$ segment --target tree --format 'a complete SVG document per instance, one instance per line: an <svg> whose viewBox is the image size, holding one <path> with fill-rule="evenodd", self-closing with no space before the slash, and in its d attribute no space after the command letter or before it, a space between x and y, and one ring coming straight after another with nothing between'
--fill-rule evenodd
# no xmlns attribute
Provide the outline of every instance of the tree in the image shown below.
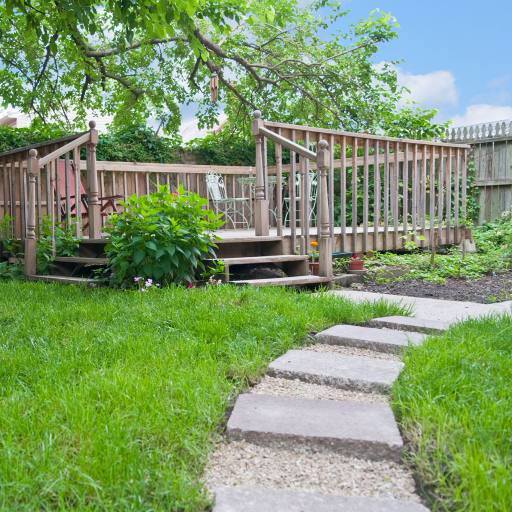
<svg viewBox="0 0 512 512"><path fill-rule="evenodd" d="M157 119L167 133L177 132L180 122L180 106L194 101L199 107L198 118L202 126L212 126L221 108L225 108L232 125L243 129L251 111L258 107L267 118L356 130L386 130L385 123L399 115L396 105L403 94L391 65L375 66L373 60L380 45L396 37L394 17L379 11L341 33L329 34L331 24L345 14L337 3L322 0L303 8L294 0L5 0L0 3L0 88L3 102L36 114L44 122L61 118L70 125L82 122L89 109L115 115L115 124L122 125L144 122L150 116ZM213 74L220 82L219 103L210 101L209 83Z"/></svg>

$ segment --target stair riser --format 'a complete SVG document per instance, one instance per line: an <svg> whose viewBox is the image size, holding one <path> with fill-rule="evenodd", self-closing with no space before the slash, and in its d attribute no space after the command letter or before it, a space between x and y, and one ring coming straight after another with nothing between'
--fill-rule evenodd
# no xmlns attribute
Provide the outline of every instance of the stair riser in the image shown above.
<svg viewBox="0 0 512 512"><path fill-rule="evenodd" d="M231 258L256 256L279 255L283 254L283 244L281 240L276 241L232 242L226 242L218 243L216 254L218 258Z"/></svg>
<svg viewBox="0 0 512 512"><path fill-rule="evenodd" d="M377 461L390 460L399 463L401 459L402 448L398 446L390 446L384 443L346 439L342 440L327 438L306 438L302 436L287 434L273 434L251 431L243 431L236 429L232 429L228 431L228 438L233 441L243 441L264 446L275 446L281 448L295 448L300 445L312 448L328 448L332 451L345 456Z"/></svg>
<svg viewBox="0 0 512 512"><path fill-rule="evenodd" d="M317 334L316 338L319 343L334 345L372 350L378 352L397 354L401 354L405 347L397 345L384 343L379 343L367 340L363 340L347 338L341 338L337 336L332 336L321 334Z"/></svg>
<svg viewBox="0 0 512 512"><path fill-rule="evenodd" d="M336 378L300 372L295 371L291 372L269 368L266 373L272 377L296 380L313 384L329 386L351 391L358 391L366 393L375 393L388 394L390 390L390 386L387 384L375 382L370 382L345 378Z"/></svg>

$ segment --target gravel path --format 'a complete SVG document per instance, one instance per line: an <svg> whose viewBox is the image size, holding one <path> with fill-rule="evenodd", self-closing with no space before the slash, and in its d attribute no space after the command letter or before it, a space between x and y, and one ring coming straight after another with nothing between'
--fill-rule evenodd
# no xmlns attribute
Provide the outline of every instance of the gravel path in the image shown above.
<svg viewBox="0 0 512 512"><path fill-rule="evenodd" d="M339 345L334 345L318 343L319 344L311 345L301 348L304 350L309 350L319 352L328 353L328 352L351 356L363 356L375 359L381 359L399 361L401 360L398 354L374 351L367 349L351 347L347 347Z"/></svg>
<svg viewBox="0 0 512 512"><path fill-rule="evenodd" d="M205 484L210 491L219 486L248 486L269 488L310 490L330 494L357 496L366 496L401 499L418 502L419 498L415 494L415 485L411 474L404 466L391 462L375 462L343 456L332 452L328 449L315 449L305 446L291 448L265 447L241 441L219 444L209 460L205 475Z"/></svg>
<svg viewBox="0 0 512 512"><path fill-rule="evenodd" d="M372 438L370 432L377 431L377 442L385 442L381 435L394 429L400 438L389 404L389 397L383 394L341 389L327 385L304 382L295 378L292 369L286 379L267 375L246 393L252 394L283 397L295 400L317 401L314 410L326 407L345 407L349 404L364 402L364 409L369 415L366 419L345 418L330 431L328 426L331 416L325 418L325 423L318 422L318 411L308 417L309 406L314 402L307 402L303 413L290 423L286 423L288 417L280 410L263 412L256 406L247 406L244 414L241 403L252 403L238 399L235 408L239 423L236 428L245 430L249 435L244 439L239 437L223 438L209 458L204 477L207 490L211 494L219 487L235 487L309 491L327 495L371 497L392 499L420 503L412 473L409 468L392 458L363 456L355 450L336 451L332 446L323 446L302 439L279 437L289 428L292 433L296 432L295 420L299 425L297 432L307 432L309 427L334 435L347 436L348 446L357 438L362 444ZM303 347L302 350L383 360L400 361L400 355L358 348L341 346L344 337L340 335L340 344L325 344L319 343ZM347 358L340 363L338 358L325 357L324 366L313 366L318 375L351 375L355 378L370 378L372 363L358 366ZM261 417L270 432L276 432L275 437L267 436L264 443L258 443L251 437L253 428L257 430L262 428ZM290 407L290 402L280 400L284 407ZM227 432L234 427L228 423ZM293 365L291 354L288 363ZM230 421L236 416L233 411ZM367 428L365 421L370 421ZM359 437L361 431L366 433ZM387 423L390 415L391 423Z"/></svg>
<svg viewBox="0 0 512 512"><path fill-rule="evenodd" d="M372 402L388 402L388 396L375 393L367 393L336 388L331 386L308 383L299 380L295 380L265 376L262 381L252 388L249 392L258 394L288 396L299 398L335 400L352 400Z"/></svg>

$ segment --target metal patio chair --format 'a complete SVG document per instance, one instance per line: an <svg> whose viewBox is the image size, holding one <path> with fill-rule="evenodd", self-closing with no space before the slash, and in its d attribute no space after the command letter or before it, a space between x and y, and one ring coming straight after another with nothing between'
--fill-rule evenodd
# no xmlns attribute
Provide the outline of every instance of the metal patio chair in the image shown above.
<svg viewBox="0 0 512 512"><path fill-rule="evenodd" d="M208 198L211 202L216 213L220 213L224 215L225 219L231 223L235 230L239 224L246 229L250 229L250 220L252 216L251 197L228 197L225 186L223 176L214 172L206 173L206 181ZM246 208L249 213L249 219L246 214Z"/></svg>
<svg viewBox="0 0 512 512"><path fill-rule="evenodd" d="M318 187L318 177L316 171L308 171L308 183L309 215L309 222L316 220L316 207ZM295 179L295 199L296 205L295 204L296 211L300 204L302 187L301 184L301 178L300 173L297 173ZM284 198L286 209L284 225L289 225L289 219L291 206L290 201L290 196ZM291 181L289 186L292 186Z"/></svg>

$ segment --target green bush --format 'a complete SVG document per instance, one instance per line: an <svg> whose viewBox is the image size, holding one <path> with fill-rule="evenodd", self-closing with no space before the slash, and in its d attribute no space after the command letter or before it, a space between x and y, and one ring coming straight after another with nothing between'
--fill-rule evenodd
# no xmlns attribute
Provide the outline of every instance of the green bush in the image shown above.
<svg viewBox="0 0 512 512"><path fill-rule="evenodd" d="M73 222L68 226L64 223L60 223L56 222L54 232L52 233L52 226L50 218L44 217L40 224L40 233L37 241L36 252L36 265L38 274L47 274L50 270L54 259L52 238L52 234L55 236L55 254L58 256L73 256L78 248L79 244L79 239L75 237L75 226Z"/></svg>
<svg viewBox="0 0 512 512"><path fill-rule="evenodd" d="M17 128L6 126L0 126L0 153L41 142L51 139L60 137L70 134L58 126L50 125L43 125L37 122L33 122L31 127L23 128Z"/></svg>
<svg viewBox="0 0 512 512"><path fill-rule="evenodd" d="M97 149L97 160L118 161L156 162L161 163L177 161L177 141L165 137L161 137L155 134L153 130L145 126L131 126L121 129L110 129L106 134L100 134Z"/></svg>
<svg viewBox="0 0 512 512"><path fill-rule="evenodd" d="M140 197L132 196L122 204L124 211L111 216L106 230L110 237L110 241L106 248L111 274L111 283L116 286L129 287L134 285L134 280L140 278L164 285L172 283L181 284L188 284L217 269L207 267L205 260L215 258L214 230L222 225L220 217L209 210L205 209L207 201L194 193L186 192L181 186L176 193L170 193L168 186L161 186L157 192Z"/></svg>

